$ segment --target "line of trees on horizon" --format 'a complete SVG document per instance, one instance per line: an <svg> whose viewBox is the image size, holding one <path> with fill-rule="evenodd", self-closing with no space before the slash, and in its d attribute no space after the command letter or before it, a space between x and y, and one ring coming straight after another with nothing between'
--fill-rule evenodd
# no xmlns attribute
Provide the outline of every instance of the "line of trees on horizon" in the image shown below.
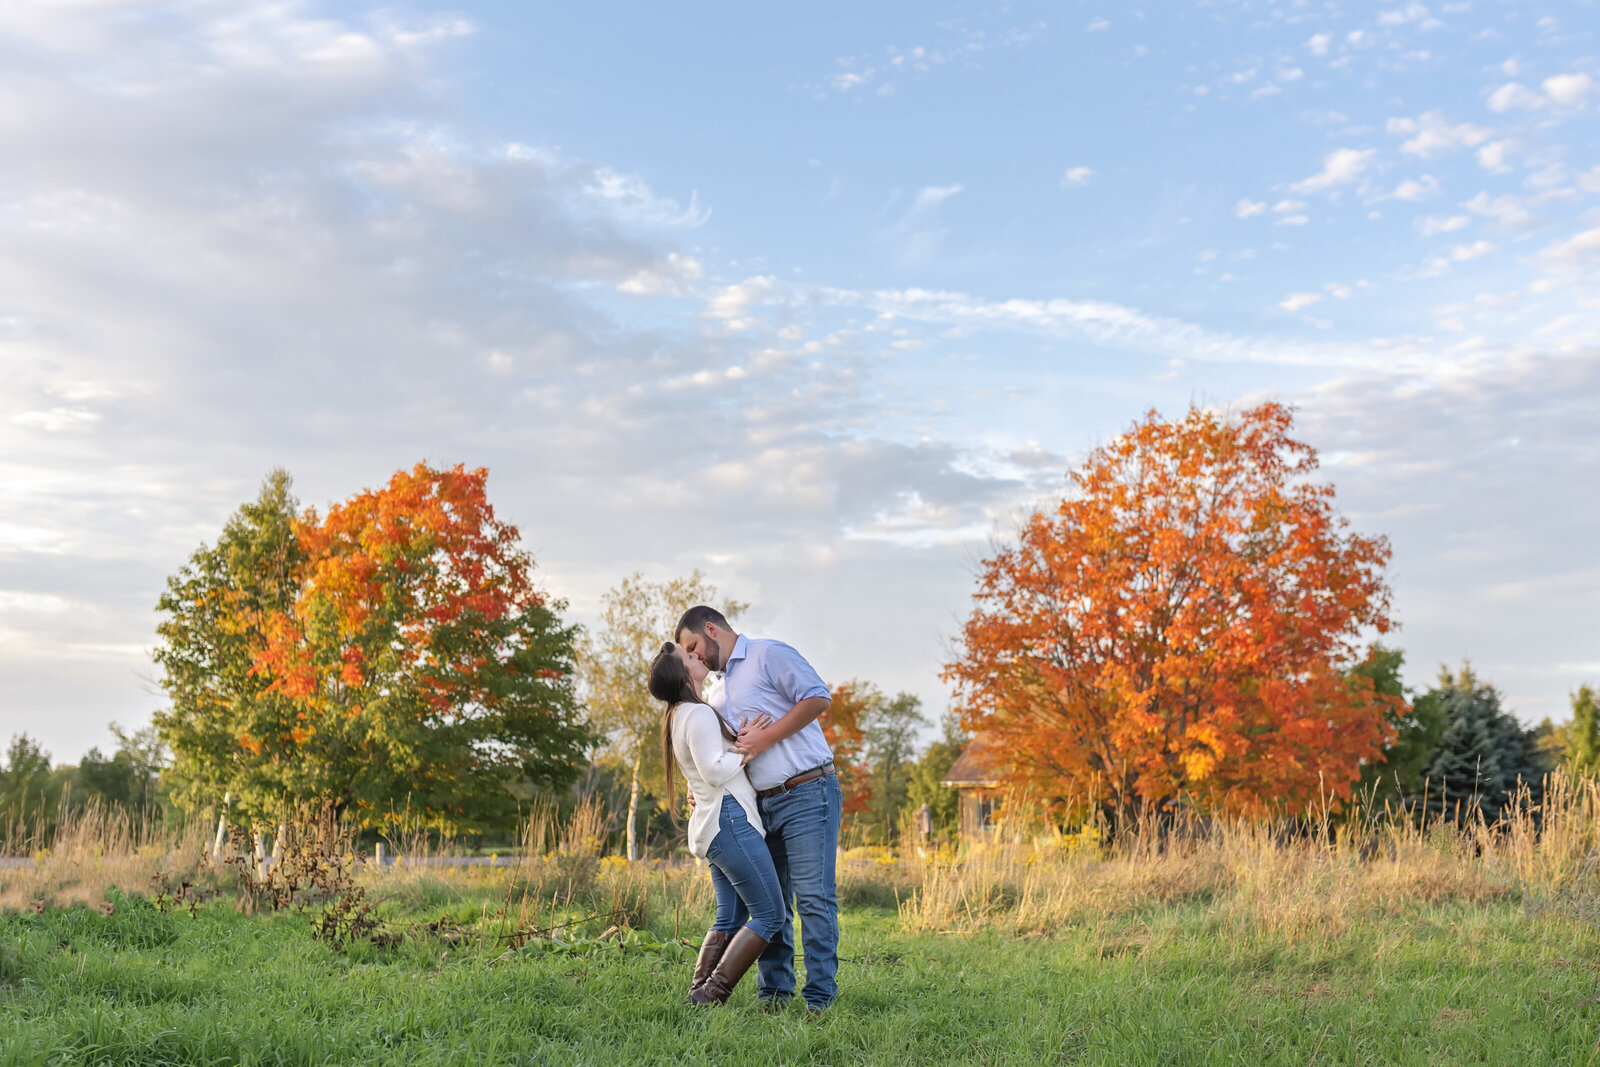
<svg viewBox="0 0 1600 1067"><path fill-rule="evenodd" d="M1443 815L1475 811L1493 822L1520 781L1531 786L1557 765L1583 777L1600 771L1600 726L1591 687L1575 691L1570 722L1523 729L1492 686L1466 665L1419 694L1401 685L1402 652L1381 642L1390 627L1386 540L1350 531L1286 407L1267 403L1232 414L1194 407L1180 420L1151 414L1075 466L1059 504L1036 512L981 565L972 606L943 674L955 692L954 711L934 728L915 695L885 693L866 679L839 681L822 724L839 762L849 842L892 844L925 805L938 838L955 833L956 795L939 784L971 738L982 735L1008 791L1042 803L1065 827L1097 813L1119 818L1180 807L1251 816L1302 808L1326 795ZM237 820L269 824L287 802L322 798L369 831L404 823L443 834L504 837L537 799L563 807L597 796L617 815L612 829L630 859L676 845L682 831L664 805L657 704L646 691L646 665L686 606L716 602L732 618L747 607L723 597L701 572L665 582L630 574L605 594L598 624L583 631L532 580L534 562L487 500L487 471L417 465L326 510L301 507L280 469L166 583L155 659L171 702L145 730L115 733L118 749L58 768L28 735L14 736L0 768L0 826L100 801L157 817L169 809L211 813L226 797Z"/></svg>

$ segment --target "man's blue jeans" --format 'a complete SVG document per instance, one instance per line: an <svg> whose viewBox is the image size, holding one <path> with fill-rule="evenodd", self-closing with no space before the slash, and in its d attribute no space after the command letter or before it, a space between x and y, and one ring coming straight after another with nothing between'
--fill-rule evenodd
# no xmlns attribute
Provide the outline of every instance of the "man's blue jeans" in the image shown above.
<svg viewBox="0 0 1600 1067"><path fill-rule="evenodd" d="M796 979L794 966L793 917L799 915L806 981L801 993L809 1007L820 1009L830 1006L837 995L838 910L835 871L843 796L836 776L828 775L758 802L769 848L785 904L791 907L758 963L758 996L782 1002L793 996Z"/></svg>

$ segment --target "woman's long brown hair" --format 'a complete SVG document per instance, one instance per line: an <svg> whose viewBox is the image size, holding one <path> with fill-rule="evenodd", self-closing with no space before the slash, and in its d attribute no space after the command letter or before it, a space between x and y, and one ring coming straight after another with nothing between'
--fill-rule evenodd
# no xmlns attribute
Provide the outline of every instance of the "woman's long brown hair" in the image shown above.
<svg viewBox="0 0 1600 1067"><path fill-rule="evenodd" d="M681 703L702 703L703 699L695 689L686 666L676 654L677 646L668 641L652 660L649 672L649 692L667 705L662 718L661 736L669 815L677 821L675 788L674 761L671 733L673 714ZM719 715L715 715L723 736L730 741L736 741L737 737Z"/></svg>

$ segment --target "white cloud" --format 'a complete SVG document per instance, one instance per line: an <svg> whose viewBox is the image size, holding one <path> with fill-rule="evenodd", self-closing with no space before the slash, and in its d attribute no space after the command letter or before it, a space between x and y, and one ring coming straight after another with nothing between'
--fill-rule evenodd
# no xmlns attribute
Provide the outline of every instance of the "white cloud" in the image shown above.
<svg viewBox="0 0 1600 1067"><path fill-rule="evenodd" d="M1332 36L1327 33L1318 33L1307 39L1306 46L1314 56L1323 56L1327 55Z"/></svg>
<svg viewBox="0 0 1600 1067"><path fill-rule="evenodd" d="M1538 253L1538 262L1548 272L1575 280L1584 277L1593 265L1600 264L1600 226L1576 234L1568 238L1551 243Z"/></svg>
<svg viewBox="0 0 1600 1067"><path fill-rule="evenodd" d="M704 272L703 265L697 258L678 252L671 252L660 261L635 273L617 284L618 291L634 295L689 295L692 291L689 284L701 278Z"/></svg>
<svg viewBox="0 0 1600 1067"><path fill-rule="evenodd" d="M1293 313L1320 302L1323 298L1321 294L1310 292L1295 292L1288 295L1278 303L1280 308Z"/></svg>
<svg viewBox="0 0 1600 1067"><path fill-rule="evenodd" d="M54 407L47 410L35 410L22 412L11 417L10 421L17 425L46 431L52 433L86 428L99 420L101 416L96 412L80 407Z"/></svg>
<svg viewBox="0 0 1600 1067"><path fill-rule="evenodd" d="M1476 158L1480 166L1494 173L1502 173L1509 172L1510 168L1507 162L1507 157L1513 144L1508 140L1501 140L1486 144L1479 148L1476 154Z"/></svg>
<svg viewBox="0 0 1600 1067"><path fill-rule="evenodd" d="M1430 198L1439 192L1439 183L1430 175L1424 175L1419 179L1406 179L1397 186L1391 195L1397 199L1414 202Z"/></svg>
<svg viewBox="0 0 1600 1067"><path fill-rule="evenodd" d="M1554 102L1561 105L1572 105L1581 103L1594 87L1594 81L1586 72L1553 76L1544 80L1542 86L1547 96Z"/></svg>
<svg viewBox="0 0 1600 1067"><path fill-rule="evenodd" d="M1091 21L1086 27L1086 32L1098 32L1110 29L1111 23L1108 19L1101 17Z"/></svg>
<svg viewBox="0 0 1600 1067"><path fill-rule="evenodd" d="M1499 87L1488 97L1487 104L1491 110L1502 113L1513 110L1531 110L1545 106L1546 99L1517 82L1509 82Z"/></svg>
<svg viewBox="0 0 1600 1067"><path fill-rule="evenodd" d="M1495 250L1496 246L1484 239L1469 244L1457 245L1444 254L1431 258L1417 274L1421 277L1437 277L1449 271L1455 264L1476 259Z"/></svg>
<svg viewBox="0 0 1600 1067"><path fill-rule="evenodd" d="M705 310L706 316L723 321L730 331L745 331L755 325L754 308L767 302L773 295L777 284L773 276L754 276L741 282L723 287L707 300Z"/></svg>
<svg viewBox="0 0 1600 1067"><path fill-rule="evenodd" d="M964 186L960 184L952 184L944 186L931 186L925 187L918 191L909 210L909 214L918 214L933 208L964 191Z"/></svg>
<svg viewBox="0 0 1600 1067"><path fill-rule="evenodd" d="M1238 218L1247 218L1264 213L1267 209L1267 204L1263 201L1253 201L1247 198L1242 198L1235 204L1234 211Z"/></svg>
<svg viewBox="0 0 1600 1067"><path fill-rule="evenodd" d="M1492 218L1504 228L1524 228L1533 222L1533 216L1522 199L1514 194L1506 194L1491 198L1487 192L1480 192L1461 205L1476 213Z"/></svg>
<svg viewBox="0 0 1600 1067"><path fill-rule="evenodd" d="M1432 236L1437 234L1457 231L1470 225L1470 217L1462 215L1455 215L1446 217L1432 216L1417 219L1415 224L1423 236Z"/></svg>
<svg viewBox="0 0 1600 1067"><path fill-rule="evenodd" d="M1600 164L1577 176L1577 182L1580 188L1589 193L1600 193Z"/></svg>
<svg viewBox="0 0 1600 1067"><path fill-rule="evenodd" d="M1439 28L1443 23L1431 16L1426 6L1414 1L1399 8L1379 12L1378 23L1383 26L1399 26L1414 23L1425 29Z"/></svg>
<svg viewBox="0 0 1600 1067"><path fill-rule="evenodd" d="M1474 147L1488 140L1492 133L1489 128L1469 123L1450 124L1438 110L1430 111L1416 118L1390 118L1385 126L1389 133L1410 137L1402 145L1403 152L1425 158L1443 150Z"/></svg>
<svg viewBox="0 0 1600 1067"><path fill-rule="evenodd" d="M969 331L1010 329L1088 341L1119 349L1210 362L1266 363L1293 366L1344 366L1371 363L1378 355L1361 345L1327 344L1307 345L1272 337L1248 338L1214 331L1183 321L1154 315L1108 301L1057 299L1042 300L1022 299L989 300L959 292L916 289L862 291L819 288L809 301L863 309L882 315L961 327Z"/></svg>
<svg viewBox="0 0 1600 1067"><path fill-rule="evenodd" d="M1087 185L1096 173L1093 169L1086 166L1079 165L1068 168L1063 174L1060 181L1063 188Z"/></svg>
<svg viewBox="0 0 1600 1067"><path fill-rule="evenodd" d="M1325 157L1323 169L1319 173L1292 185L1294 191L1302 194L1322 191L1354 181L1370 164L1377 154L1373 149L1360 149L1340 148Z"/></svg>

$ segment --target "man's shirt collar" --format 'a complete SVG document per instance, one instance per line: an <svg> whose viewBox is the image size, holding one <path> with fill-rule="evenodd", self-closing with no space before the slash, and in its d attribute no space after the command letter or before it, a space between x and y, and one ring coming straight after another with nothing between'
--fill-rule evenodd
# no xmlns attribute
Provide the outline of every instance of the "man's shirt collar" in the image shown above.
<svg viewBox="0 0 1600 1067"><path fill-rule="evenodd" d="M729 669L734 661L746 658L748 653L748 643L746 637L741 634L737 639L733 649L729 655L723 670Z"/></svg>

